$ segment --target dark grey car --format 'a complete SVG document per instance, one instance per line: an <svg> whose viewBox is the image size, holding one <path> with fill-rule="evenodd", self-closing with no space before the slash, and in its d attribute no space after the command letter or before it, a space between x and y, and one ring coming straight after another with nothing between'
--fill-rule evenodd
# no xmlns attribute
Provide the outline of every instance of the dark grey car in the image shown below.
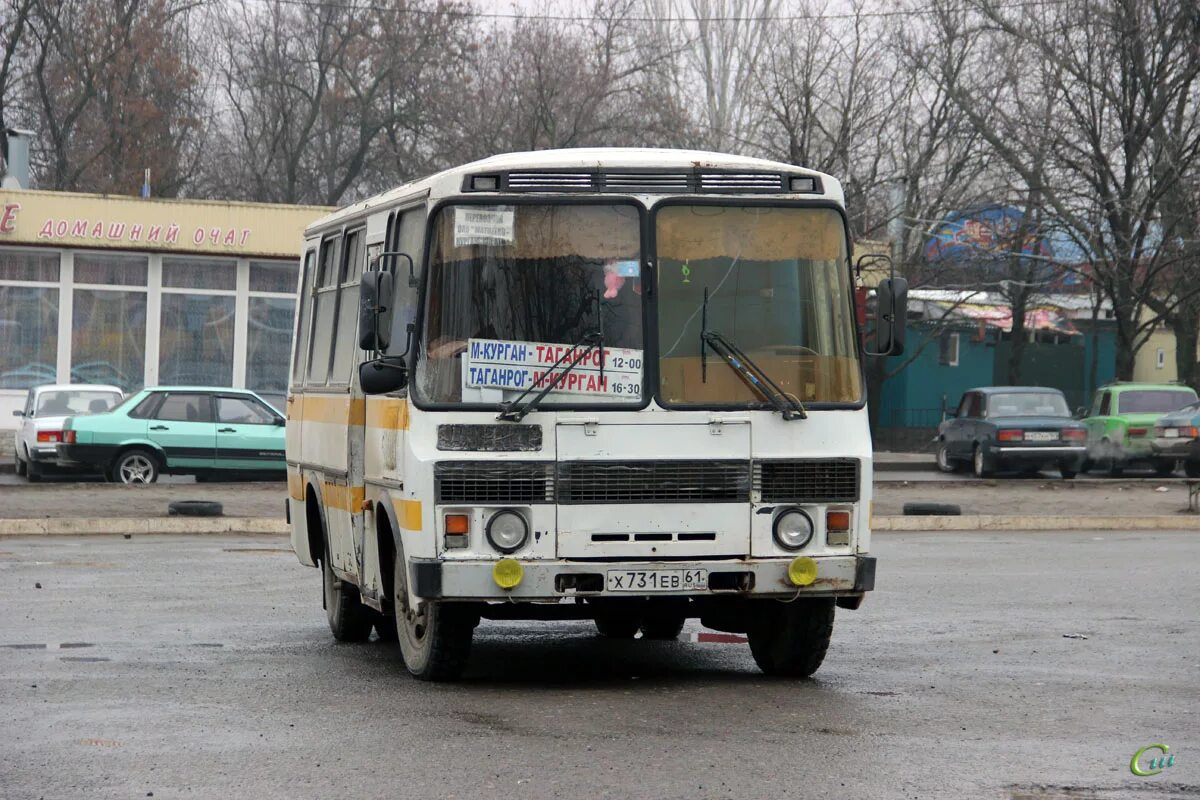
<svg viewBox="0 0 1200 800"><path fill-rule="evenodd" d="M1071 417L1068 405L1060 390L1041 387L981 387L965 392L957 409L939 426L937 440L937 463L942 472L953 472L968 464L977 477L987 477L1003 469L1035 471L1045 468L1058 468L1064 478L1074 478L1086 458L1086 428Z"/></svg>

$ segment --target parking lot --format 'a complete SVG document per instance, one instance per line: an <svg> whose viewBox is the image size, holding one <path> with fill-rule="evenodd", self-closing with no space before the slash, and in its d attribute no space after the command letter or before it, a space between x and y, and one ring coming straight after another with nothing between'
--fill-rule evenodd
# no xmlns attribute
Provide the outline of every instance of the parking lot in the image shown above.
<svg viewBox="0 0 1200 800"><path fill-rule="evenodd" d="M1193 575L1200 544L1194 533L878 534L873 549L880 559L878 588L859 612L839 612L829 657L813 681L765 680L742 643L609 641L596 637L590 623L483 623L464 683L421 684L406 676L393 645L335 645L321 612L318 572L298 566L283 537L98 537L0 540L0 684L7 734L0 739L0 797L450 797L721 797L1174 798L1200 792L1200 761L1194 757L1200 700L1200 584ZM1133 752L1151 742L1169 743L1179 762L1156 777L1137 778L1128 769Z"/></svg>

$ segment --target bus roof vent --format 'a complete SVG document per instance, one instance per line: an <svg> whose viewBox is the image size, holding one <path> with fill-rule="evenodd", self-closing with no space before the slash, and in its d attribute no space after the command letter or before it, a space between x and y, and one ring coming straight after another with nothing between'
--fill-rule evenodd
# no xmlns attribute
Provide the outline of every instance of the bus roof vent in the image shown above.
<svg viewBox="0 0 1200 800"><path fill-rule="evenodd" d="M528 170L464 176L463 191L511 192L516 193L568 193L577 192L639 194L737 194L750 193L773 194L820 194L822 190L820 179L813 176L790 175L778 172L741 171L696 168L677 171L627 168L612 170L569 169L565 170Z"/></svg>
<svg viewBox="0 0 1200 800"><path fill-rule="evenodd" d="M689 174L682 172L603 172L603 190L611 192L651 194L668 193L687 193L689 189Z"/></svg>
<svg viewBox="0 0 1200 800"><path fill-rule="evenodd" d="M544 192L589 191L594 189L593 173L583 172L531 172L511 172L507 174L506 190L516 192Z"/></svg>
<svg viewBox="0 0 1200 800"><path fill-rule="evenodd" d="M700 190L707 193L748 192L781 193L786 191L782 175L778 173L752 172L701 172L700 177Z"/></svg>

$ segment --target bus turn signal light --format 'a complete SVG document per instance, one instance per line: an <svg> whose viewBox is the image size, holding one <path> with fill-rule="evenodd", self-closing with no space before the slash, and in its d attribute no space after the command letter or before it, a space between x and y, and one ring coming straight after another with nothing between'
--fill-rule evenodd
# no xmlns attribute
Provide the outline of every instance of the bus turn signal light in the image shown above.
<svg viewBox="0 0 1200 800"><path fill-rule="evenodd" d="M828 531L848 531L850 528L851 516L849 511L843 510L832 510L827 512L826 525Z"/></svg>
<svg viewBox="0 0 1200 800"><path fill-rule="evenodd" d="M445 534L465 534L469 532L469 516L462 514L447 514L445 517Z"/></svg>

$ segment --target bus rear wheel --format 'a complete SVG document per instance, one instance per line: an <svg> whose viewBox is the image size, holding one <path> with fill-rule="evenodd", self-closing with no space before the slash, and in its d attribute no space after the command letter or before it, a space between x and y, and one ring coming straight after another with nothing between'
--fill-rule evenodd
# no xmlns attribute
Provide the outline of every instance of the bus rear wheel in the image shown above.
<svg viewBox="0 0 1200 800"><path fill-rule="evenodd" d="M756 663L765 674L772 676L799 678L811 676L822 664L830 643L835 612L835 601L831 597L772 604L764 608L747 633L752 654Z"/></svg>
<svg viewBox="0 0 1200 800"><path fill-rule="evenodd" d="M362 603L357 589L352 585L338 578L332 570L329 547L327 543L321 564L324 602L331 631L336 640L346 642L363 642L369 638L374 621L373 611Z"/></svg>
<svg viewBox="0 0 1200 800"><path fill-rule="evenodd" d="M398 545L393 568L393 603L398 644L407 670L416 679L435 682L452 681L460 678L467 665L475 627L479 621L478 613L469 606L461 604L427 601L418 609L411 608L407 590L407 572L403 549Z"/></svg>

